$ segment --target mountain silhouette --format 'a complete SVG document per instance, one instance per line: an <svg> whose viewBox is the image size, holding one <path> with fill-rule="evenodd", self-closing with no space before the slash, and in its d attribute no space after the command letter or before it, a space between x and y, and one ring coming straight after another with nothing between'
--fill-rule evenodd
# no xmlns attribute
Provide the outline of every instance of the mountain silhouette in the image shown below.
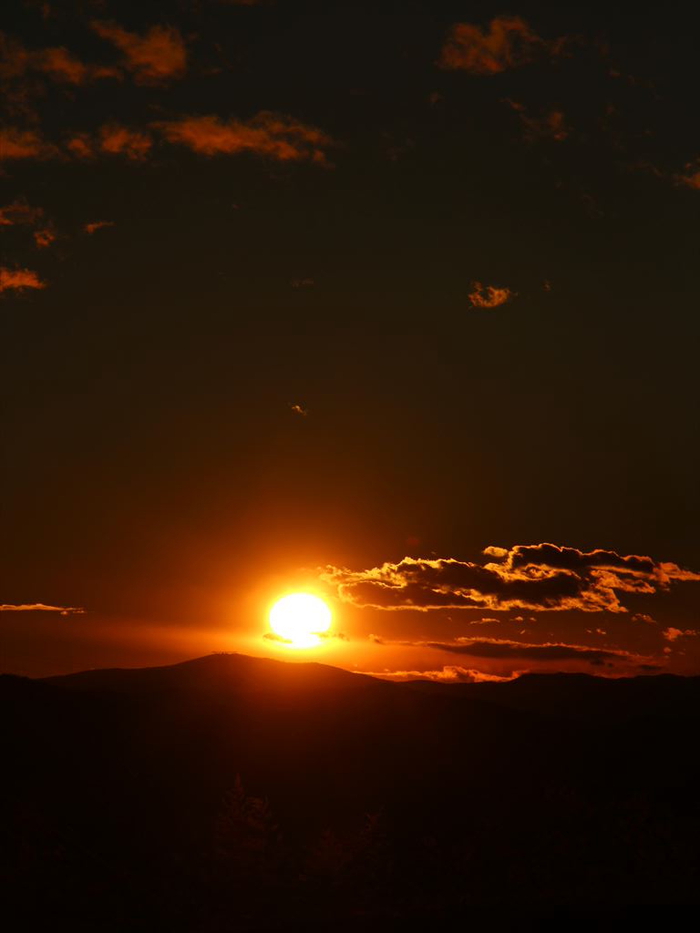
<svg viewBox="0 0 700 933"><path fill-rule="evenodd" d="M78 928L117 929L291 929L425 919L425 923L449 922L467 908L476 917L499 904L504 929L554 909L561 921L567 912L697 902L700 889L697 734L700 723L700 678L657 676L617 680L569 674L527 675L513 682L444 685L421 681L393 683L319 664L284 662L238 655L214 655L162 668L96 670L35 680L7 675L0 677L5 761L3 808L7 896L34 923L61 916Z"/></svg>

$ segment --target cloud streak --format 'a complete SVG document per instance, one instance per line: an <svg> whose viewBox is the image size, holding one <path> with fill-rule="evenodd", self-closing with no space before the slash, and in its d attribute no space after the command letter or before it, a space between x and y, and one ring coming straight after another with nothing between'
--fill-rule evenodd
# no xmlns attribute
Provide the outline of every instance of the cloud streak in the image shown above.
<svg viewBox="0 0 700 933"><path fill-rule="evenodd" d="M308 160L319 163L325 162L325 148L331 145L331 139L318 128L304 124L289 116L263 111L247 122L235 119L223 120L216 115L191 116L155 124L169 142L185 146L195 153L208 156L249 152L270 157L279 161L291 161Z"/></svg>
<svg viewBox="0 0 700 933"><path fill-rule="evenodd" d="M523 672L521 671L505 676L483 672L476 669L466 668L454 665L445 665L442 669L430 670L405 670L374 672L361 672L365 675L387 680L398 682L421 680L426 680L438 683L446 683L451 684L460 683L501 682L516 679Z"/></svg>
<svg viewBox="0 0 700 933"><path fill-rule="evenodd" d="M75 614L84 614L86 610L81 607L71 607L55 606L38 603L32 604L0 604L0 612L49 612L58 613L64 616Z"/></svg>

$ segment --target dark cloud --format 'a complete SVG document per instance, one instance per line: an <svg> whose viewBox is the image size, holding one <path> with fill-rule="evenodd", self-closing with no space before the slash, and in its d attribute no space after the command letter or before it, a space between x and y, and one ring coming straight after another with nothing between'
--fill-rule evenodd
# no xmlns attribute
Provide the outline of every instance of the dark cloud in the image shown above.
<svg viewBox="0 0 700 933"><path fill-rule="evenodd" d="M326 567L320 577L336 587L340 598L355 605L389 610L412 609L424 611L443 608L487 608L493 610L528 609L627 612L619 597L621 593L639 593L652 594L668 588L673 581L700 581L700 574L680 568L677 564L656 562L649 557L636 555L622 556L612 551L598 549L588 552L546 544L508 548L488 547L484 553L496 561L482 564L452 559L416 559L408 557L396 564L388 562L378 567L356 572L342 568Z"/></svg>
<svg viewBox="0 0 700 933"><path fill-rule="evenodd" d="M614 649L601 649L593 647L557 642L536 644L520 642L508 639L462 637L449 641L389 641L373 635L372 640L375 644L429 649L483 659L502 660L526 660L543 662L581 661L597 666L606 662L639 661L638 657L626 651Z"/></svg>

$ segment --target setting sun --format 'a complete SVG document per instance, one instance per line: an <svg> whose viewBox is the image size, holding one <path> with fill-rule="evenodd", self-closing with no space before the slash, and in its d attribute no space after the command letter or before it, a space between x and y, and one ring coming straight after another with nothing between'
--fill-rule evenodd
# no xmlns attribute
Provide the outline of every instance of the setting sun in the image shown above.
<svg viewBox="0 0 700 933"><path fill-rule="evenodd" d="M322 642L322 635L330 630L332 618L331 610L321 598L307 593L294 593L279 599L272 607L269 617L270 626L273 632L290 648L310 648L319 646Z"/></svg>

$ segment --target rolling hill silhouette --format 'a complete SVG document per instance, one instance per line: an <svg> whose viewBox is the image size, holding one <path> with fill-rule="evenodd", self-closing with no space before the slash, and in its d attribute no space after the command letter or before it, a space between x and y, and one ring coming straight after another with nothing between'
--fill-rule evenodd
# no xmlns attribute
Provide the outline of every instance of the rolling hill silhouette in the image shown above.
<svg viewBox="0 0 700 933"><path fill-rule="evenodd" d="M463 911L498 910L520 927L530 913L697 902L700 888L697 734L700 723L700 679L659 676L615 681L581 675L529 675L508 683L441 685L426 682L392 683L318 664L290 663L235 655L216 655L162 668L91 671L36 680L6 675L0 678L6 762L3 808L9 896L32 922L67 917L75 928L109 929L278 929L424 918L426 923L445 922Z"/></svg>

